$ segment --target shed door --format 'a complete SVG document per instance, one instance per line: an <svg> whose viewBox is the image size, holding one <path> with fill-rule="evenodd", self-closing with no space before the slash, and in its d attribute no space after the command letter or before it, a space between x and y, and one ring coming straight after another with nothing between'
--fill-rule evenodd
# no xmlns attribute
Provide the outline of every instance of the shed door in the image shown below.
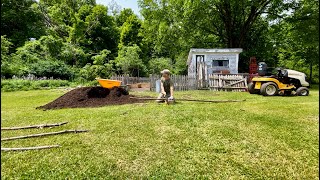
<svg viewBox="0 0 320 180"><path fill-rule="evenodd" d="M196 72L197 84L198 88L206 88L207 86L207 82L206 84L207 78L207 66L205 62L204 55L196 55Z"/></svg>

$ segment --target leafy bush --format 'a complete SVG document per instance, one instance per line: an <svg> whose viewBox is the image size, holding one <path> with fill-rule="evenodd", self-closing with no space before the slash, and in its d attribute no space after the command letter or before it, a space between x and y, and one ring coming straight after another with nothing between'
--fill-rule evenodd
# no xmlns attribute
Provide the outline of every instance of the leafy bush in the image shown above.
<svg viewBox="0 0 320 180"><path fill-rule="evenodd" d="M69 81L65 80L40 80L36 81L32 80L23 80L19 79L17 80L12 79L8 80L1 80L1 91L15 91L30 90L46 88L50 88L63 87L70 86L71 83Z"/></svg>
<svg viewBox="0 0 320 180"><path fill-rule="evenodd" d="M69 80L73 78L74 77L74 73L71 68L72 67L67 66L64 62L58 61L39 61L36 63L34 63L30 65L30 71L29 73L34 75L38 77L52 77L55 79L65 79Z"/></svg>
<svg viewBox="0 0 320 180"><path fill-rule="evenodd" d="M9 49L12 44L6 37L7 36L1 36L1 60L4 61L2 60L7 60L8 57L7 56L9 53Z"/></svg>
<svg viewBox="0 0 320 180"><path fill-rule="evenodd" d="M63 43L63 46L60 59L69 65L74 65L78 67L82 67L84 66L90 61L89 54L85 53L83 49L81 47L67 43Z"/></svg>
<svg viewBox="0 0 320 180"><path fill-rule="evenodd" d="M24 75L28 74L29 70L29 68L25 65L27 64L22 64L21 62L14 60L10 61L12 62L6 61L2 62L1 67L1 76L7 78L13 78L11 77L16 76L20 77Z"/></svg>
<svg viewBox="0 0 320 180"><path fill-rule="evenodd" d="M49 35L50 36L43 36L38 40L31 41L27 41L24 45L24 46L17 48L17 52L15 54L16 57L20 59L24 62L30 63L34 63L42 59L47 59L45 60L52 59L60 59L62 55L60 55L64 44L63 43L61 38L54 37Z"/></svg>
<svg viewBox="0 0 320 180"><path fill-rule="evenodd" d="M186 61L187 57L188 59L188 54L186 53L182 53L178 55L175 58L174 71L175 74L186 75L188 72Z"/></svg>
<svg viewBox="0 0 320 180"><path fill-rule="evenodd" d="M71 82L70 86L73 87L80 86L84 86L88 87L91 86L95 86L99 85L98 81L96 80L88 81L83 79L79 79L76 81Z"/></svg>
<svg viewBox="0 0 320 180"><path fill-rule="evenodd" d="M61 38L50 36L52 35L47 35L49 36L42 36L39 40L39 41L42 46L44 53L45 51L47 55L54 58L60 58L60 56L61 50L64 44L63 45L63 40Z"/></svg>
<svg viewBox="0 0 320 180"><path fill-rule="evenodd" d="M30 41L26 42L24 46L17 48L17 49L16 53L12 54L12 55L14 59L19 60L26 63L34 63L46 57L46 54L44 50L43 45L41 45L40 41L36 40L34 41Z"/></svg>
<svg viewBox="0 0 320 180"><path fill-rule="evenodd" d="M172 61L170 58L154 58L149 61L149 73L155 74L159 74L163 69L169 69L171 71L173 70Z"/></svg>
<svg viewBox="0 0 320 180"><path fill-rule="evenodd" d="M14 74L18 72L19 66L19 64L15 63L12 59L10 54L9 53L9 49L12 44L5 36L1 36L1 76L7 78L11 78Z"/></svg>
<svg viewBox="0 0 320 180"><path fill-rule="evenodd" d="M100 53L96 55L91 58L93 60L93 64L98 65L105 65L103 64L107 63L107 61L108 55L112 52L106 49L105 49L101 51L100 52Z"/></svg>
<svg viewBox="0 0 320 180"><path fill-rule="evenodd" d="M145 72L146 71L146 67L143 63L142 59L140 58L139 54L141 51L141 50L138 45L134 45L132 46L124 46L119 50L118 55L118 56L115 61L117 67L120 68L121 71L126 74L130 74L132 76L138 76Z"/></svg>
<svg viewBox="0 0 320 180"><path fill-rule="evenodd" d="M113 62L111 61L108 62L108 56L110 53L110 51L105 49L106 50L99 51L101 52L91 58L93 62L93 65L89 63L87 63L84 67L80 69L77 75L77 81L83 83L87 81L91 81L95 80L95 78L99 77L106 78L110 77L112 74L114 69L113 68Z"/></svg>
<svg viewBox="0 0 320 180"><path fill-rule="evenodd" d="M81 69L80 70L77 76L77 81L85 82L83 81L91 81L98 77L107 78L111 76L112 74L112 70L113 70L111 62L104 65L92 65L88 63L88 64Z"/></svg>
<svg viewBox="0 0 320 180"><path fill-rule="evenodd" d="M1 36L1 76L7 78L11 78L13 75L20 76L27 72L27 69L20 59L15 58L12 54L9 54L9 49L12 45L12 44L5 36Z"/></svg>
<svg viewBox="0 0 320 180"><path fill-rule="evenodd" d="M77 45L72 44L67 42L63 42L62 38L50 36L43 36L38 40L31 41L27 41L22 47L17 48L17 52L14 55L15 58L27 63L35 63L41 60L60 60L64 62L69 65L75 65L79 67L83 67L87 63L90 61L89 54L85 53L83 49Z"/></svg>

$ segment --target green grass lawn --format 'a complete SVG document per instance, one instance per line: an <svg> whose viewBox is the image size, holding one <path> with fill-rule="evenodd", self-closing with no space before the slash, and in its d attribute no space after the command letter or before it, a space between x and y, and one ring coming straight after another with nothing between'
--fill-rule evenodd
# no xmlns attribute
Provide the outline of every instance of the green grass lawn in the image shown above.
<svg viewBox="0 0 320 180"><path fill-rule="evenodd" d="M66 92L62 90L44 90L9 92L1 92L1 127L8 127L69 121L69 124L49 129L38 129L1 132L1 138L27 134L57 131L68 129L89 129L89 133L65 134L47 137L16 140L1 143L1 147L22 147L61 144L61 148L19 152L1 152L1 179L122 179L126 178L161 179L308 179L319 179L318 163L319 153L319 94L318 89L313 89L308 97L265 97L242 92L228 92L196 91L176 92L176 98L189 98L223 100L231 99L236 100L247 99L243 102L214 104L194 102L179 102L174 105L157 104L153 102L95 108L83 108L42 111L34 109L38 106L43 105L55 99ZM149 95L156 97L157 93L147 92L134 92L138 96Z"/></svg>

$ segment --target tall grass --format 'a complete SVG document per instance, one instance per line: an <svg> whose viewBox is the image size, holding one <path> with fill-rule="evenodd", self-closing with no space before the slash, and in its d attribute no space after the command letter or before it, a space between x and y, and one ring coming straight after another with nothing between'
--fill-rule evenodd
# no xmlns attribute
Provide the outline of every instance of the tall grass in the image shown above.
<svg viewBox="0 0 320 180"><path fill-rule="evenodd" d="M71 85L71 84L69 81L65 80L29 80L15 79L12 79L8 80L1 80L1 91L7 92L14 91L21 91L43 89L53 88L60 87L67 87Z"/></svg>
<svg viewBox="0 0 320 180"><path fill-rule="evenodd" d="M33 90L46 89L50 89L60 87L67 87L88 86L95 86L99 84L96 80L92 81L78 81L58 80L52 80L54 79L46 80L38 80L18 79L2 79L1 82L1 90L2 92L23 91Z"/></svg>

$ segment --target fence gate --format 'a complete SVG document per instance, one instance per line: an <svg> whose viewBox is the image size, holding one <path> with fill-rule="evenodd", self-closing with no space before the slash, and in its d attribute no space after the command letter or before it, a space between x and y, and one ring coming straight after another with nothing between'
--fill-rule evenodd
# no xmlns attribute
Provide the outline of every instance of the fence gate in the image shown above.
<svg viewBox="0 0 320 180"><path fill-rule="evenodd" d="M246 91L247 89L247 77L243 75L235 74L231 75L233 74L210 74L209 77L209 86L211 90L216 91Z"/></svg>

